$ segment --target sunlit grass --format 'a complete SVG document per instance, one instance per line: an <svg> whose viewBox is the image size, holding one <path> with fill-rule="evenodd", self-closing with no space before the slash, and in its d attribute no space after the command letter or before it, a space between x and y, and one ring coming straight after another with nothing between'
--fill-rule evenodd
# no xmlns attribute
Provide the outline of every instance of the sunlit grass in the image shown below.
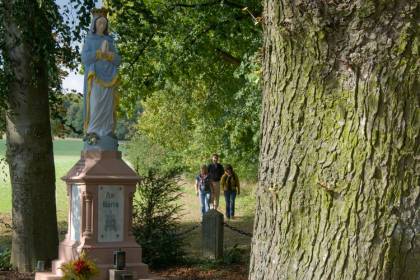
<svg viewBox="0 0 420 280"><path fill-rule="evenodd" d="M82 142L79 140L54 140L54 157L56 177L56 189L57 215L59 220L66 220L67 216L67 196L65 183L61 179L79 159L80 157L80 152L82 148ZM0 213L11 213L11 188L8 167L3 160L0 164ZM0 140L0 158L4 158L6 149L5 144L5 140Z"/></svg>

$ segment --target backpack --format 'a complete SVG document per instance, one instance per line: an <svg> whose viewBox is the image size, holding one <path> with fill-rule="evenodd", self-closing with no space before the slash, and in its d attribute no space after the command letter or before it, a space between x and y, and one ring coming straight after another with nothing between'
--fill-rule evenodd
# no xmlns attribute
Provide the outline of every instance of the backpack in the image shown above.
<svg viewBox="0 0 420 280"><path fill-rule="evenodd" d="M198 176L199 180L199 184L200 190L204 191L205 192L210 192L211 190L211 182L209 176L208 176L203 180L200 175Z"/></svg>

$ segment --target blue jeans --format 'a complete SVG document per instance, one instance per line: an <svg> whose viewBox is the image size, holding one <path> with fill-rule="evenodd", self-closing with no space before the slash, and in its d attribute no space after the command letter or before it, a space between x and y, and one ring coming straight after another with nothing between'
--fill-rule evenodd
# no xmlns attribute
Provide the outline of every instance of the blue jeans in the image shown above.
<svg viewBox="0 0 420 280"><path fill-rule="evenodd" d="M226 216L228 219L232 217L234 217L235 209L235 205L236 191L224 191L225 200L226 204Z"/></svg>
<svg viewBox="0 0 420 280"><path fill-rule="evenodd" d="M202 215L208 211L210 207L210 200L211 192L207 192L200 190L199 193L201 208L201 213Z"/></svg>

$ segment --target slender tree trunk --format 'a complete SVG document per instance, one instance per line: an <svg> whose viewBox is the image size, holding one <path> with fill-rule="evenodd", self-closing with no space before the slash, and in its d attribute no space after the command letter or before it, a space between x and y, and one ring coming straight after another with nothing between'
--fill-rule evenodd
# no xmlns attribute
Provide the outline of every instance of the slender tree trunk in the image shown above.
<svg viewBox="0 0 420 280"><path fill-rule="evenodd" d="M29 27L35 26L36 14L40 12L37 1L8 1L5 8L7 13L2 22L6 31L6 65L11 72L11 76L8 82L8 109L6 115L7 143L7 158L9 165L12 188L12 216L14 228L12 238L12 263L21 271L32 271L37 260L51 260L57 257L58 238L55 199L55 176L49 113L47 64L37 51L41 49L38 42L34 39L38 32L52 32L46 25L45 30L33 29L31 34L25 34ZM25 20L18 16L21 12L24 16ZM18 13L15 9L21 9Z"/></svg>
<svg viewBox="0 0 420 280"><path fill-rule="evenodd" d="M420 150L419 25L419 5L417 1L399 0L313 1L265 0L264 65L262 132L259 179L250 271L250 279L278 280L283 279L420 279Z"/></svg>

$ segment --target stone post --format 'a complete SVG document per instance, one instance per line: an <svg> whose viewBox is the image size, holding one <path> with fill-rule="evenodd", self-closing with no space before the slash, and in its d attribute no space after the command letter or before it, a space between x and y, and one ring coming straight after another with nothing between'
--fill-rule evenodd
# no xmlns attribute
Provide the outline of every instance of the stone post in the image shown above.
<svg viewBox="0 0 420 280"><path fill-rule="evenodd" d="M223 258L223 237L224 233L223 224L223 214L213 209L205 213L203 217L202 230L202 252L204 257L212 259L219 259Z"/></svg>

